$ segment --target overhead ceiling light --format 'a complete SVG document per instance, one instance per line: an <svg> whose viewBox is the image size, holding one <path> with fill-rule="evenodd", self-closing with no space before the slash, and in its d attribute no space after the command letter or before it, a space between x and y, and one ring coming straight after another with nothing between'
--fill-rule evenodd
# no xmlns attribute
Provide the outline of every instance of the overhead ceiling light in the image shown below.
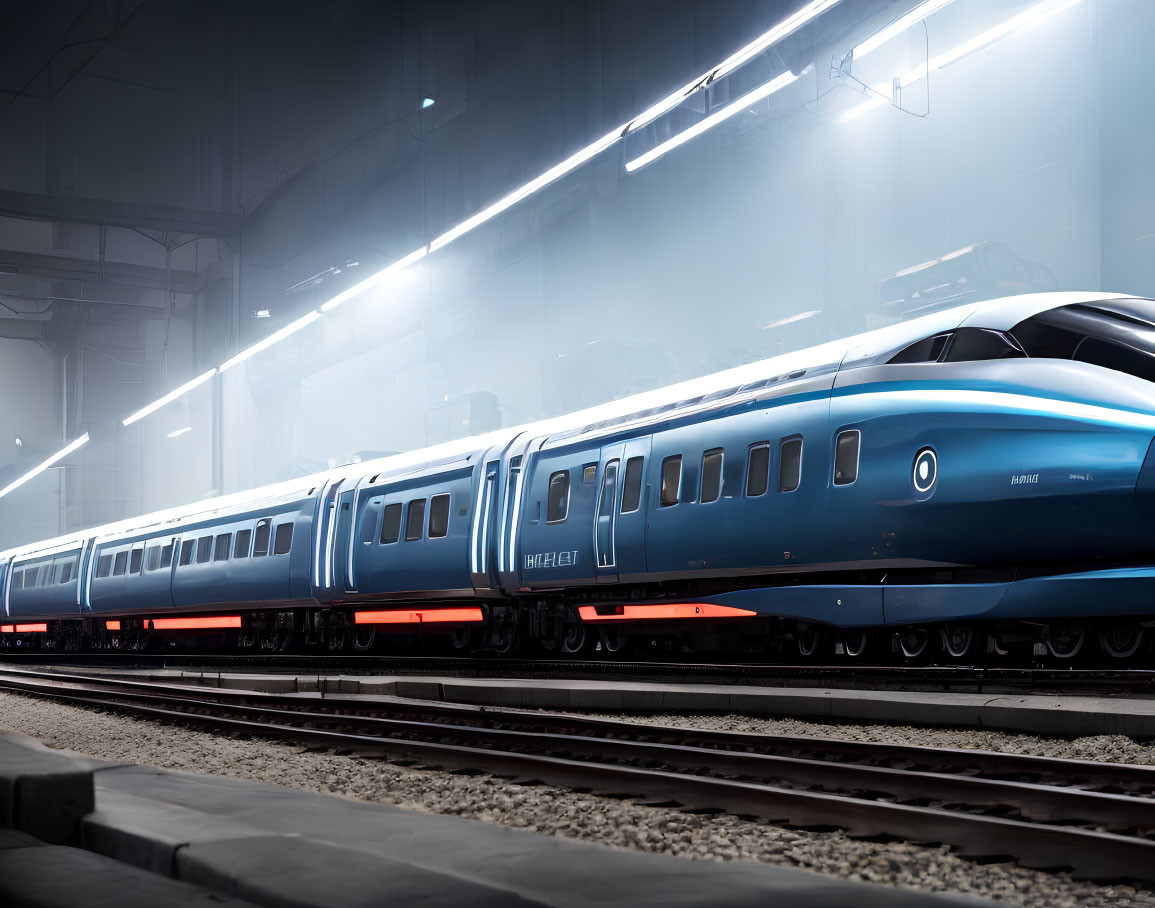
<svg viewBox="0 0 1155 908"><path fill-rule="evenodd" d="M287 325L240 352L220 365L218 370L222 373L302 329L321 317L321 313L314 309L304 316Z"/></svg>
<svg viewBox="0 0 1155 908"><path fill-rule="evenodd" d="M89 434L86 433L50 457L34 468L15 480L0 491L0 499L16 489L22 486L89 442Z"/></svg>
<svg viewBox="0 0 1155 908"><path fill-rule="evenodd" d="M428 247L421 247L335 296L321 306L321 312L328 312L352 298L364 292L387 278L404 271L428 254Z"/></svg>
<svg viewBox="0 0 1155 908"><path fill-rule="evenodd" d="M422 109L426 109L433 106L435 104L435 100L429 97L424 97L421 105Z"/></svg>
<svg viewBox="0 0 1155 908"><path fill-rule="evenodd" d="M167 438L172 439L179 437L191 431L192 427L190 426L186 426L170 432L166 435Z"/></svg>
<svg viewBox="0 0 1155 908"><path fill-rule="evenodd" d="M1015 32L1037 25L1075 5L1082 0L1044 0L1039 3L945 52L932 58L925 63L906 72L896 80L899 87L906 88L918 82L930 73L944 69L967 56L987 48ZM890 103L887 88L877 86L872 89L872 97L844 112L837 120L841 123L849 122L877 108Z"/></svg>
<svg viewBox="0 0 1155 908"><path fill-rule="evenodd" d="M618 141L622 134L623 129L619 128L597 140L473 216L435 239L430 245L429 250L434 251L448 244L506 210L518 202L565 175Z"/></svg>
<svg viewBox="0 0 1155 908"><path fill-rule="evenodd" d="M16 439L15 437L15 443L16 447L23 447L23 442L21 438L17 437Z"/></svg>
<svg viewBox="0 0 1155 908"><path fill-rule="evenodd" d="M268 308L263 308L253 311L252 318L257 319L263 319L268 318L272 315Z"/></svg>
<svg viewBox="0 0 1155 908"><path fill-rule="evenodd" d="M204 373L137 411L122 421L122 425L126 427L131 425L163 407L197 387L211 379L217 370L214 368Z"/></svg>
<svg viewBox="0 0 1155 908"><path fill-rule="evenodd" d="M840 2L842 0L814 0L773 27L754 41L737 51L723 62L649 108L628 124L628 132L639 129L681 104L685 99L703 87L707 81L721 78L775 43L787 37Z"/></svg>
<svg viewBox="0 0 1155 908"><path fill-rule="evenodd" d="M690 128L681 132L625 165L628 172L633 172L733 116L748 109L750 105L762 100L797 80L799 76L787 71L705 118Z"/></svg>
<svg viewBox="0 0 1155 908"><path fill-rule="evenodd" d="M852 60L857 61L861 59L871 52L948 4L954 0L926 0L904 15L896 19L889 24L867 38L852 49Z"/></svg>

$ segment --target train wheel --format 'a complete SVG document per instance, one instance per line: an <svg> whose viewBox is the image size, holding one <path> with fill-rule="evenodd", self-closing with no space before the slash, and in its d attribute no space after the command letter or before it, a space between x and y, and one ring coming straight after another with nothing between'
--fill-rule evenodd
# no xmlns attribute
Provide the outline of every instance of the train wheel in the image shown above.
<svg viewBox="0 0 1155 908"><path fill-rule="evenodd" d="M866 630L850 630L841 632L839 636L839 641L846 656L855 659L859 658L866 652L869 640Z"/></svg>
<svg viewBox="0 0 1155 908"><path fill-rule="evenodd" d="M905 628L897 634L901 651L904 657L909 660L916 660L925 656L929 650L930 634L927 628L922 626L914 626Z"/></svg>
<svg viewBox="0 0 1155 908"><path fill-rule="evenodd" d="M1125 659L1134 656L1141 646L1144 638L1144 628L1138 624L1130 622L1122 622L1107 626L1099 632L1099 641L1104 652L1113 659Z"/></svg>
<svg viewBox="0 0 1155 908"><path fill-rule="evenodd" d="M562 652L568 654L576 654L584 648L587 642L588 636L585 624L578 621L567 624L560 646Z"/></svg>
<svg viewBox="0 0 1155 908"><path fill-rule="evenodd" d="M968 657L973 650L976 637L973 629L965 624L951 623L940 628L944 651L953 659L963 659Z"/></svg>
<svg viewBox="0 0 1155 908"><path fill-rule="evenodd" d="M473 640L473 630L471 626L467 625L458 625L450 631L449 637L452 648L456 651L463 651L469 649Z"/></svg>
<svg viewBox="0 0 1155 908"><path fill-rule="evenodd" d="M818 628L813 625L801 625L795 633L798 655L803 658L812 658L818 650L821 637Z"/></svg>
<svg viewBox="0 0 1155 908"><path fill-rule="evenodd" d="M1086 630L1083 624L1058 622L1043 626L1042 638L1048 652L1053 658L1063 660L1072 659L1082 650L1086 636Z"/></svg>
<svg viewBox="0 0 1155 908"><path fill-rule="evenodd" d="M622 652L625 648L628 641L627 635L619 628L604 628L600 630L600 646L603 652L610 654L616 654Z"/></svg>
<svg viewBox="0 0 1155 908"><path fill-rule="evenodd" d="M352 646L354 653L361 655L369 653L375 646L377 642L377 627L359 627L354 630L352 641Z"/></svg>

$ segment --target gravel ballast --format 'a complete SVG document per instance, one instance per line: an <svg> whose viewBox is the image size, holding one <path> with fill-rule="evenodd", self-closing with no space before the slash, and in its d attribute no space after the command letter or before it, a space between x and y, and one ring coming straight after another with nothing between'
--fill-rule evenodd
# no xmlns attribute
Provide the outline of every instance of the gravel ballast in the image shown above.
<svg viewBox="0 0 1155 908"><path fill-rule="evenodd" d="M649 724L774 735L832 738L853 741L993 751L1003 753L1105 762L1155 765L1155 744L1141 743L1122 735L1100 735L1072 739L1044 738L1036 735L984 730L873 724L827 723L788 718L770 718L723 714L619 714L597 713L598 717Z"/></svg>
<svg viewBox="0 0 1155 908"><path fill-rule="evenodd" d="M618 847L706 860L743 860L798 867L842 878L940 892L968 893L1017 905L1045 908L1068 906L1155 906L1155 891L1120 885L1102 886L1005 864L978 864L954 856L949 848L855 840L841 832L811 832L723 815L703 815L540 785L527 785L490 777L399 766L382 761L347 757L264 740L216 736L204 731L0 692L0 729L30 735L49 745L104 759L260 781L276 785L450 815ZM662 717L662 722L726 727L831 736L845 727L733 717ZM928 734L925 730L862 726L858 732L883 736L872 740L905 741L908 733ZM1131 751L1118 742L1115 746L1131 761ZM968 745L998 749L985 742ZM962 740L969 732L953 732Z"/></svg>

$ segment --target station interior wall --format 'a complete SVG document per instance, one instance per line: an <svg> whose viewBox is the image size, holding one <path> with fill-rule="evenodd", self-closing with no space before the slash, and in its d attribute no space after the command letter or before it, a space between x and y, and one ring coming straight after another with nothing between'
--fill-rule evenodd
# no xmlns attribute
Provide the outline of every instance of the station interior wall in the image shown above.
<svg viewBox="0 0 1155 908"><path fill-rule="evenodd" d="M167 98L97 79L79 79L48 105L22 100L3 116L29 127L23 146L0 127L0 190L151 201L242 216L235 236L183 236L179 249L117 236L122 260L193 275L179 290L148 288L129 311L83 310L76 318L80 349L62 391L56 366L5 354L28 341L0 341L0 384L35 384L44 425L0 408L0 468L7 436L33 424L50 452L63 417L94 438L67 472L67 491L52 470L0 503L0 514L36 511L37 522L0 521L0 545L43 537L49 525L74 528L561 413L893 322L917 309L918 265L968 250L924 272L970 301L1035 289L1104 290L1155 297L1155 123L1146 100L1145 36L1155 33L1155 7L1144 0L1087 0L924 79L927 87L848 123L840 117L862 98L830 74L831 60L912 3L848 1L784 48L784 59L815 64L753 115L737 117L631 174L623 166L638 144L621 144L462 239L430 255L386 289L359 298L130 428L116 419L319 305L354 280L406 254L645 108L783 18L797 3L678 0L669 4L375 3L353 1L299 17L273 16L272 5L216 9L230 24L228 40L189 5L184 8L186 49L162 65ZM1030 3L958 0L862 63L854 75L884 81L998 23ZM92 230L55 228L45 245L88 259ZM143 6L128 20L123 44L154 42L161 23ZM109 52L105 74L129 75L136 62ZM43 152L35 168L21 162L31 146ZM202 77L186 90L181 72Z"/></svg>

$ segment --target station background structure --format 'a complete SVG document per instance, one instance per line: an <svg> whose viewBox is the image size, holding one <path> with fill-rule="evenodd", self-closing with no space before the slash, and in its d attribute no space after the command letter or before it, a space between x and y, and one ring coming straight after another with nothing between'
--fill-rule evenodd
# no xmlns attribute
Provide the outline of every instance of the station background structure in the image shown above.
<svg viewBox="0 0 1155 908"><path fill-rule="evenodd" d="M127 427L121 418L313 310L356 281L425 244L699 75L803 5L799 0L538 3L527 0L284 2L19 0L0 9L0 431L0 487L86 431L90 443L0 500L0 548L363 459L555 415L894 322L918 312L1030 290L1109 290L1155 297L1155 119L1145 65L1155 12L1149 0L1078 0L1039 24L1010 34L855 118L858 81L881 85L1039 2L954 0L862 61L838 70L848 49L917 3L843 0L751 64L799 76L782 91L633 172L625 164L740 93L743 75L717 85L399 275Z"/></svg>

